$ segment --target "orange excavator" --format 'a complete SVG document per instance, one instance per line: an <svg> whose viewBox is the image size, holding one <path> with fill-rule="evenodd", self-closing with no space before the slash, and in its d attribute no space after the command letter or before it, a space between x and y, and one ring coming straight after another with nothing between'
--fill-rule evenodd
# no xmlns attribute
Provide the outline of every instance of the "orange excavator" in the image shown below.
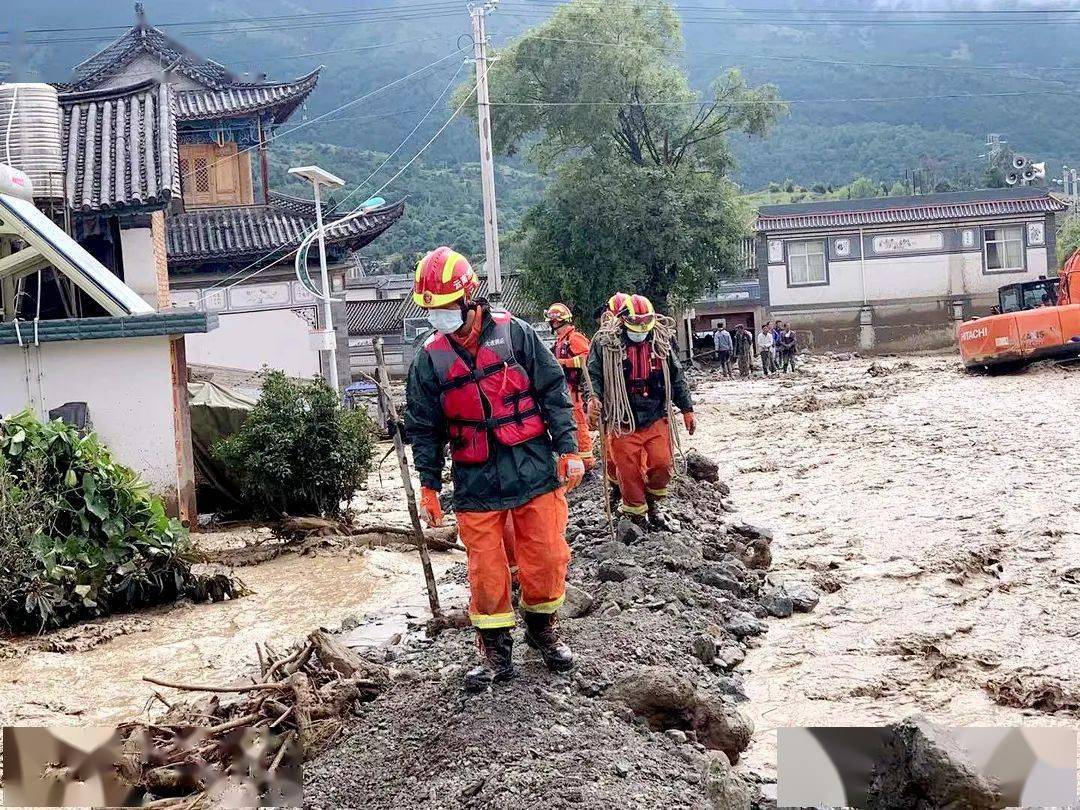
<svg viewBox="0 0 1080 810"><path fill-rule="evenodd" d="M999 288L999 304L991 315L967 321L958 326L957 337L961 356L966 368L971 371L1007 372L1017 370L1036 360L1052 358L1062 359L1080 357L1080 249L1066 262L1058 277L1007 285Z"/></svg>

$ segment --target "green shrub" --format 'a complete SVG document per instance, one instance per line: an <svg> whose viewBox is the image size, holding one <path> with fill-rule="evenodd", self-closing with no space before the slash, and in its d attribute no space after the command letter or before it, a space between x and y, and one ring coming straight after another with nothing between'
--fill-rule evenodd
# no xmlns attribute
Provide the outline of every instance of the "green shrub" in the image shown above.
<svg viewBox="0 0 1080 810"><path fill-rule="evenodd" d="M189 569L194 557L187 534L178 522L167 517L161 499L148 495L147 486L132 470L116 462L94 433L83 436L73 427L58 420L44 424L27 412L0 420L0 628L20 631L45 629L139 605L168 601L191 592L196 580Z"/></svg>
<svg viewBox="0 0 1080 810"><path fill-rule="evenodd" d="M322 380L296 381L277 371L268 373L260 399L239 432L215 444L213 452L240 484L241 495L253 512L265 517L279 517L284 514L335 516L341 511L342 502L348 502L368 476L373 448L373 424L365 412L342 409L336 393Z"/></svg>

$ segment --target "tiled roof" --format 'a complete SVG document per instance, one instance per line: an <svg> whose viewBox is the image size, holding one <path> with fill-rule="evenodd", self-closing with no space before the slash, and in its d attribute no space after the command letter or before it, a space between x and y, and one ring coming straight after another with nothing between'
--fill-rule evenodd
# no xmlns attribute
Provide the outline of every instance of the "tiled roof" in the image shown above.
<svg viewBox="0 0 1080 810"><path fill-rule="evenodd" d="M768 231L845 226L875 225L1016 214L1057 212L1065 210L1067 206L1043 188L1021 187L935 194L905 197L887 197L851 200L831 200L783 205L763 206L759 209L755 230Z"/></svg>
<svg viewBox="0 0 1080 810"><path fill-rule="evenodd" d="M175 93L177 117L182 121L234 116L269 109L274 110L273 123L283 123L307 97L315 87L321 70L317 69L310 73L289 82L254 84L235 84L219 89L180 90Z"/></svg>
<svg viewBox="0 0 1080 810"><path fill-rule="evenodd" d="M192 209L166 218L167 252L170 265L199 263L256 257L279 248L296 246L304 235L314 227L314 219L294 212L278 204L272 197L270 205ZM327 229L327 244L356 250L370 243L392 225L404 213L404 201L373 210L361 218Z"/></svg>
<svg viewBox="0 0 1080 810"><path fill-rule="evenodd" d="M164 68L168 68L210 88L221 88L238 81L239 77L230 72L225 66L195 54L160 30L148 24L141 15L135 25L120 37L74 68L74 78L66 87L71 90L82 90L98 87L120 71L142 53L148 53L156 57Z"/></svg>
<svg viewBox="0 0 1080 810"><path fill-rule="evenodd" d="M401 330L405 319L425 317L424 311L413 303L410 295L405 298L347 302L346 309L349 334L355 336L365 336L394 333ZM516 316L531 323L542 319L542 310L529 303L525 296L517 272L503 275L503 287L502 306ZM482 276L479 297L487 297L487 278Z"/></svg>
<svg viewBox="0 0 1080 810"><path fill-rule="evenodd" d="M180 184L171 91L168 85L151 80L134 85L115 89L60 94L59 99L63 113L63 131L67 202L74 211L94 211L123 208L163 209L174 194L179 194Z"/></svg>
<svg viewBox="0 0 1080 810"><path fill-rule="evenodd" d="M197 55L159 29L150 25L140 11L134 26L99 52L75 67L73 80L58 87L62 91L81 91L100 87L142 54L150 54L160 66L163 79L165 72L181 74L203 87L175 91L176 113L179 120L197 120L246 114L268 109L273 110L273 124L284 122L308 96L318 81L319 69L288 82L245 81L221 64Z"/></svg>
<svg viewBox="0 0 1080 810"><path fill-rule="evenodd" d="M382 299L369 301L347 302L346 311L349 334L355 336L383 335L402 330L403 321L402 311L406 303L406 299Z"/></svg>

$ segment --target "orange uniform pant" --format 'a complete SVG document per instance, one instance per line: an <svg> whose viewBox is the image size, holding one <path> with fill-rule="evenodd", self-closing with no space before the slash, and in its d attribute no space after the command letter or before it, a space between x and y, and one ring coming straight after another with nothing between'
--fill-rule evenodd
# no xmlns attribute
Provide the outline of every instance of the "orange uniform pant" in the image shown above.
<svg viewBox="0 0 1080 810"><path fill-rule="evenodd" d="M623 436L611 436L610 444L622 499L621 510L633 514L643 514L647 511L646 494L659 498L666 497L672 476L673 458L667 419L659 419L648 427Z"/></svg>
<svg viewBox="0 0 1080 810"><path fill-rule="evenodd" d="M470 592L470 621L479 628L513 627L516 621L511 602L511 575L506 542L511 535L521 589L520 607L524 610L540 613L553 613L562 605L565 595L565 579L571 552L565 538L568 508L564 490L560 489L541 495L515 509L457 513L459 536L467 551ZM508 533L508 517L514 530Z"/></svg>
<svg viewBox="0 0 1080 810"><path fill-rule="evenodd" d="M571 391L571 396L573 407L573 413L577 430L578 453L585 466L586 470L593 469L596 465L596 460L593 454L593 441L589 426L584 397Z"/></svg>

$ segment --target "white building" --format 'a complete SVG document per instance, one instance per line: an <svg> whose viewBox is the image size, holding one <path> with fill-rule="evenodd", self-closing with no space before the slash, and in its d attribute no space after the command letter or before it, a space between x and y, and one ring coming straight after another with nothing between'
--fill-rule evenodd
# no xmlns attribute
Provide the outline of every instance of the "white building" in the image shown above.
<svg viewBox="0 0 1080 810"><path fill-rule="evenodd" d="M1052 274L1055 269L1055 214L1067 207L1043 188L1023 187L913 196L813 202L762 207L758 212L756 262L762 295L768 303L770 318L789 322L814 348L917 349L951 344L955 321L990 310L1000 286Z"/></svg>

